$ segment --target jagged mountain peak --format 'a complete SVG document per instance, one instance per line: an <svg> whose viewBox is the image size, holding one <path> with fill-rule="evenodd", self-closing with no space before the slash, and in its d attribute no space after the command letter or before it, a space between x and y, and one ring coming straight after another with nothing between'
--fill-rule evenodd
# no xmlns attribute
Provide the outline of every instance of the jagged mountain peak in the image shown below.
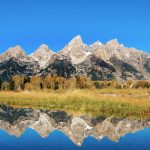
<svg viewBox="0 0 150 150"><path fill-rule="evenodd" d="M92 51L98 49L102 47L104 45L99 41L97 41L95 42L89 46Z"/></svg>
<svg viewBox="0 0 150 150"><path fill-rule="evenodd" d="M94 42L92 45L97 45L102 46L103 44L99 41Z"/></svg>
<svg viewBox="0 0 150 150"><path fill-rule="evenodd" d="M118 39L114 38L116 39L113 39L107 42L106 44L119 44L119 43Z"/></svg>
<svg viewBox="0 0 150 150"><path fill-rule="evenodd" d="M64 55L70 57L73 64L77 64L83 61L90 53L90 51L89 46L88 46L85 44L84 44L80 35L77 36L70 41L67 46L64 47L59 53L59 54Z"/></svg>
<svg viewBox="0 0 150 150"><path fill-rule="evenodd" d="M48 45L44 44L41 44L37 50L39 50L43 48L44 49L48 49L49 51L49 49Z"/></svg>
<svg viewBox="0 0 150 150"><path fill-rule="evenodd" d="M82 39L81 35L79 35L75 36L72 40L72 41L75 40L82 41Z"/></svg>
<svg viewBox="0 0 150 150"><path fill-rule="evenodd" d="M43 68L44 68L50 58L54 53L51 49L49 49L48 45L44 44L42 44L35 52L30 55L29 56L33 59L37 61L38 61L38 62L42 69Z"/></svg>
<svg viewBox="0 0 150 150"><path fill-rule="evenodd" d="M68 44L67 46L74 46L74 45L78 46L83 45L83 41L81 36L79 35L78 35L72 39Z"/></svg>
<svg viewBox="0 0 150 150"><path fill-rule="evenodd" d="M83 45L84 44L81 36L79 35L75 36L70 42L68 42L67 46L74 45L74 44ZM66 46L65 45L65 47L66 47Z"/></svg>
<svg viewBox="0 0 150 150"><path fill-rule="evenodd" d="M26 53L24 51L21 46L17 45L13 47L11 47L5 52L0 56L0 61L4 61L9 59L13 57L16 58L20 59L21 58L26 57Z"/></svg>
<svg viewBox="0 0 150 150"><path fill-rule="evenodd" d="M44 44L43 44L41 45L40 45L38 49L33 53L31 54L37 53L41 53L41 55L44 53L48 52L49 54L49 52L54 53L51 49L49 49L48 45Z"/></svg>
<svg viewBox="0 0 150 150"><path fill-rule="evenodd" d="M11 53L11 55L20 54L24 54L25 56L25 52L20 45L15 45L17 46L11 47L3 54L7 53Z"/></svg>
<svg viewBox="0 0 150 150"><path fill-rule="evenodd" d="M120 44L118 40L119 39L114 39L109 41L106 43L106 47L107 46L112 48L123 47L123 44Z"/></svg>

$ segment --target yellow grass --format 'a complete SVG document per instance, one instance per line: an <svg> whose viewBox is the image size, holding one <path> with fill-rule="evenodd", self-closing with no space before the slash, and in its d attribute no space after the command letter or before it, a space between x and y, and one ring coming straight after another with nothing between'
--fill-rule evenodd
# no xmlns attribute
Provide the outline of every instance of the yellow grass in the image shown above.
<svg viewBox="0 0 150 150"><path fill-rule="evenodd" d="M99 115L108 116L113 115L117 117L139 117L150 118L150 100L149 89L114 89L109 88L105 89L101 89L99 90L93 89L82 89L84 90L78 89L71 90L55 91L31 91L33 92L25 91L19 92L1 91L0 94L0 104L4 104L9 105L15 107L26 107L42 109L55 110L62 110L76 114L82 114Z"/></svg>

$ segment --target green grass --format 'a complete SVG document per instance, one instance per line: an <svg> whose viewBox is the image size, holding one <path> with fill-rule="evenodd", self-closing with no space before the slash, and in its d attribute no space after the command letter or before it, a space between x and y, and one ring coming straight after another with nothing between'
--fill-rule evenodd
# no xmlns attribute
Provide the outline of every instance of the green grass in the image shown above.
<svg viewBox="0 0 150 150"><path fill-rule="evenodd" d="M78 115L79 114L85 114L97 116L103 116L107 117L113 115L114 117L118 117L141 118L150 118L150 101L149 90L147 89L104 89L100 90L90 89L80 90L74 89L76 90L58 91L36 91L28 92L30 91L14 92L6 91L0 92L0 104L3 104L15 107L24 108L34 108L38 109L57 110L63 110L70 113Z"/></svg>

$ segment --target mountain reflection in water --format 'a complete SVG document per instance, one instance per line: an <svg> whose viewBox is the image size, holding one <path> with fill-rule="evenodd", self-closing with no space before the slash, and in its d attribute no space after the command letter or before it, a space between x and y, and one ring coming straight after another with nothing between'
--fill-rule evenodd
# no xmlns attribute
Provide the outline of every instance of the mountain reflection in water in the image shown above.
<svg viewBox="0 0 150 150"><path fill-rule="evenodd" d="M86 150L107 150L105 149L114 150L123 150L127 149L138 150L145 150L149 149L150 143L150 129L147 127L150 127L150 120L138 120L120 119L116 119L112 117L107 118L99 117L95 117L85 116L75 117L61 111L46 111L42 110L22 109L14 109L10 107L0 105L0 145L2 150L32 150L36 149L41 150L50 150L48 149L57 150L79 150L77 149Z"/></svg>

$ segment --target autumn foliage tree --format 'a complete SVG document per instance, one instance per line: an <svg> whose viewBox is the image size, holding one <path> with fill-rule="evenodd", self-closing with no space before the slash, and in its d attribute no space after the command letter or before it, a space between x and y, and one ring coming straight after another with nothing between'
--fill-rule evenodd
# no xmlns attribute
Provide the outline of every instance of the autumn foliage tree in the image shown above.
<svg viewBox="0 0 150 150"><path fill-rule="evenodd" d="M150 83L147 81L143 81L145 80L141 81L143 80L139 81L137 81L135 85L135 88L149 88L150 87Z"/></svg>
<svg viewBox="0 0 150 150"><path fill-rule="evenodd" d="M43 89L43 82L42 77L38 76L33 76L32 78L31 76L30 83L27 83L26 87L25 85L25 89L27 88L27 84L29 88L30 85L31 90L39 90Z"/></svg>
<svg viewBox="0 0 150 150"><path fill-rule="evenodd" d="M64 89L65 87L65 85L66 79L62 77L59 77L55 78L55 89Z"/></svg>
<svg viewBox="0 0 150 150"><path fill-rule="evenodd" d="M55 90L68 88L68 82L66 78L53 76L47 75L48 76L44 77L43 82L44 88L49 89Z"/></svg>
<svg viewBox="0 0 150 150"><path fill-rule="evenodd" d="M9 90L9 83L7 81L3 81L5 82L2 82L1 89L2 90Z"/></svg>
<svg viewBox="0 0 150 150"><path fill-rule="evenodd" d="M77 76L76 79L76 87L81 89L89 87L88 86L88 81L87 77L83 76Z"/></svg>
<svg viewBox="0 0 150 150"><path fill-rule="evenodd" d="M47 77L46 75L43 81L43 84L45 89L54 89L54 79L51 75L47 75Z"/></svg>
<svg viewBox="0 0 150 150"><path fill-rule="evenodd" d="M17 75L16 75L12 77L12 82L14 82L14 90L18 91L24 88L24 77Z"/></svg>

